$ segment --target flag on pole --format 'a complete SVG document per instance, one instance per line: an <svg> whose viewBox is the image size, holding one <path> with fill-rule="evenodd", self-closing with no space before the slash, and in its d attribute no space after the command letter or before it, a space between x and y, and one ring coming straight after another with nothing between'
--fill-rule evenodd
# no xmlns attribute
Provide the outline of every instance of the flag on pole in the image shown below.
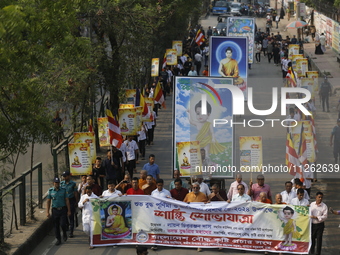
<svg viewBox="0 0 340 255"><path fill-rule="evenodd" d="M146 103L144 99L144 97L141 93L140 96L140 106L144 107L142 109L142 117L145 118L149 118L151 117L151 113L149 108Z"/></svg>
<svg viewBox="0 0 340 255"><path fill-rule="evenodd" d="M307 155L307 146L304 129L303 127L303 123L302 123L300 135L299 152L298 151L299 160L303 167L308 164ZM301 181L304 182L304 178L303 171L301 171Z"/></svg>
<svg viewBox="0 0 340 255"><path fill-rule="evenodd" d="M290 66L289 68L288 66L288 71L286 77L286 78L288 81L288 87L297 87L297 82L295 74L292 66Z"/></svg>
<svg viewBox="0 0 340 255"><path fill-rule="evenodd" d="M160 82L158 82L155 89L154 96L154 100L160 104L165 108L166 108L165 102L163 94L162 88L160 84Z"/></svg>
<svg viewBox="0 0 340 255"><path fill-rule="evenodd" d="M312 127L312 130L314 141L315 152L318 153L318 148L316 135L316 131L315 126L314 117L312 112L309 112L312 114L308 117L310 118L310 122Z"/></svg>
<svg viewBox="0 0 340 255"><path fill-rule="evenodd" d="M195 39L196 44L200 46L202 45L205 40L204 34L202 32L200 28L197 32Z"/></svg>
<svg viewBox="0 0 340 255"><path fill-rule="evenodd" d="M108 118L109 132L110 140L110 144L111 144L119 149L123 141L118 121L114 118L112 113L111 111L107 109L106 112Z"/></svg>
<svg viewBox="0 0 340 255"><path fill-rule="evenodd" d="M135 107L140 106L142 106L140 102L140 96L141 94L139 88L136 88L135 99Z"/></svg>
<svg viewBox="0 0 340 255"><path fill-rule="evenodd" d="M167 64L166 57L166 51L163 58L163 62L162 66L163 70L165 68Z"/></svg>
<svg viewBox="0 0 340 255"><path fill-rule="evenodd" d="M290 133L287 133L286 148L286 165L287 165L291 175L296 175L296 173L300 173L301 174L300 162L297 154L292 141Z"/></svg>
<svg viewBox="0 0 340 255"><path fill-rule="evenodd" d="M89 132L93 132L93 126L92 119L90 119L89 122L88 130Z"/></svg>

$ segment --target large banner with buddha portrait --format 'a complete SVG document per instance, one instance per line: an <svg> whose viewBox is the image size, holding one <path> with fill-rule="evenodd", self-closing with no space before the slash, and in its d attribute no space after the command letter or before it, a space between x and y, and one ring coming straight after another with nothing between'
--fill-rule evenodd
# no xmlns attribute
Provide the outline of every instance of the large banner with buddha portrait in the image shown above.
<svg viewBox="0 0 340 255"><path fill-rule="evenodd" d="M192 248L227 248L263 252L280 252L294 254L307 254L310 247L310 230L311 226L308 206L274 205L257 202L231 202L192 203L188 204L183 202L171 199L163 199L140 195L100 199L90 199L93 211L91 233L91 245L96 246L129 245L145 245L174 246Z"/></svg>
<svg viewBox="0 0 340 255"><path fill-rule="evenodd" d="M181 176L188 176L203 175L203 178L218 177L233 177L233 172L233 147L232 106L232 94L228 89L218 87L224 84L229 84L230 80L226 79L206 77L176 77L175 83L174 124L174 168L180 171ZM215 124L216 120L222 120L225 124Z"/></svg>
<svg viewBox="0 0 340 255"><path fill-rule="evenodd" d="M247 95L248 60L248 37L240 37L218 36L211 36L209 46L210 44L210 68L209 72L210 76L215 77L222 77L231 79L232 83L243 91L244 95Z"/></svg>

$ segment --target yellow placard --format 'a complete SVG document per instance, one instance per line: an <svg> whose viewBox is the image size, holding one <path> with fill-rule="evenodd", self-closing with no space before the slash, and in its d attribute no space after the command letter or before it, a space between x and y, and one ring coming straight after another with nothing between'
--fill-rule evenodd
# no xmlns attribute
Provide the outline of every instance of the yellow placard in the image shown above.
<svg viewBox="0 0 340 255"><path fill-rule="evenodd" d="M240 169L241 171L252 172L258 172L262 171L263 159L262 138L261 136L241 136L239 137L240 149Z"/></svg>
<svg viewBox="0 0 340 255"><path fill-rule="evenodd" d="M201 157L200 146L198 141L192 141L190 142L181 142L177 143L177 152L178 164L181 176L187 176L200 175L206 172L205 169L203 169L201 161Z"/></svg>
<svg viewBox="0 0 340 255"><path fill-rule="evenodd" d="M150 115L151 116L142 117L142 121L149 122L153 120L151 118L152 116L154 105L154 99L152 98L144 98L146 104L149 109Z"/></svg>
<svg viewBox="0 0 340 255"><path fill-rule="evenodd" d="M138 106L134 108L136 108L136 119L137 131L140 131L142 126L142 111L143 107L142 106Z"/></svg>
<svg viewBox="0 0 340 255"><path fill-rule="evenodd" d="M125 92L126 97L128 105L129 104L135 104L136 90L137 89L126 89Z"/></svg>
<svg viewBox="0 0 340 255"><path fill-rule="evenodd" d="M151 77L158 77L159 75L159 58L153 58L151 62Z"/></svg>
<svg viewBox="0 0 340 255"><path fill-rule="evenodd" d="M307 78L303 77L302 79L301 77L301 87L304 88L305 88L309 90L311 94L311 99L313 100L315 99L314 86L314 80L311 78Z"/></svg>
<svg viewBox="0 0 340 255"><path fill-rule="evenodd" d="M298 44L289 44L288 49L289 49L288 52L288 59L292 59L292 56L295 55L299 54L299 52L300 48Z"/></svg>
<svg viewBox="0 0 340 255"><path fill-rule="evenodd" d="M108 131L108 118L106 117L102 117L104 118L99 118L97 119L98 125L98 131L99 141L100 147L106 146L110 146L110 141Z"/></svg>
<svg viewBox="0 0 340 255"><path fill-rule="evenodd" d="M305 57L301 54L295 54L297 55L292 55L292 59L291 60L293 69L295 70L296 68L296 60Z"/></svg>
<svg viewBox="0 0 340 255"><path fill-rule="evenodd" d="M182 56L182 51L183 45L182 41L177 40L173 40L172 43L172 49L176 49L177 51L177 56Z"/></svg>
<svg viewBox="0 0 340 255"><path fill-rule="evenodd" d="M96 148L95 137L94 132L75 132L74 135L74 143L88 143L90 147L90 153L92 162L94 165L96 158Z"/></svg>
<svg viewBox="0 0 340 255"><path fill-rule="evenodd" d="M308 72L308 59L306 58L298 58L300 59L296 59L296 70L295 70L297 73L299 77L305 77L306 75L307 70Z"/></svg>
<svg viewBox="0 0 340 255"><path fill-rule="evenodd" d="M166 49L166 64L169 65L177 65L177 50L175 49Z"/></svg>
<svg viewBox="0 0 340 255"><path fill-rule="evenodd" d="M88 143L71 143L69 144L68 145L69 153L70 171L72 175L88 175L92 174L92 168L90 151L90 147Z"/></svg>
<svg viewBox="0 0 340 255"><path fill-rule="evenodd" d="M126 108L128 109L118 109L119 117L119 122L122 136L123 135L137 135L137 122L136 117L137 119L136 109L134 108L130 108L132 109Z"/></svg>
<svg viewBox="0 0 340 255"><path fill-rule="evenodd" d="M319 76L319 75L318 71L307 71L306 74L308 78L312 78L314 82L313 91L314 91L314 95L317 95L319 88L318 80Z"/></svg>
<svg viewBox="0 0 340 255"><path fill-rule="evenodd" d="M305 135L306 142L307 156L308 161L312 163L316 161L316 155L315 144L312 127L310 119L305 121L298 121L296 126L291 128L292 138L292 139L296 152L299 153L299 150L301 138L301 133L302 123L303 125L303 132Z"/></svg>
<svg viewBox="0 0 340 255"><path fill-rule="evenodd" d="M133 104L120 104L119 107L119 109L125 109L129 108L133 108L136 106Z"/></svg>

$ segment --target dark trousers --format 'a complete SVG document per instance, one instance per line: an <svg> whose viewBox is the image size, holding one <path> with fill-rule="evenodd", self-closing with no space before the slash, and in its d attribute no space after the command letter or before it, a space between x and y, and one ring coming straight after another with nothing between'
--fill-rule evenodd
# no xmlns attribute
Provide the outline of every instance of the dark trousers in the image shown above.
<svg viewBox="0 0 340 255"><path fill-rule="evenodd" d="M320 255L321 253L322 243L322 239L324 228L324 222L317 224L312 224L312 235L311 242L312 240L311 248L310 250L312 254L316 254ZM317 246L316 253L315 252L315 245Z"/></svg>
<svg viewBox="0 0 340 255"><path fill-rule="evenodd" d="M150 145L151 143L152 141L153 143L154 133L154 127L153 125L151 129L148 129L148 131L147 144Z"/></svg>
<svg viewBox="0 0 340 255"><path fill-rule="evenodd" d="M268 58L268 62L270 63L272 58L273 58L273 54L268 52L267 54Z"/></svg>
<svg viewBox="0 0 340 255"><path fill-rule="evenodd" d="M257 62L260 62L261 58L261 53L256 53L255 56Z"/></svg>
<svg viewBox="0 0 340 255"><path fill-rule="evenodd" d="M145 157L145 153L146 139L144 140L140 140L139 143L139 150L141 154L141 157L145 158L143 157Z"/></svg>
<svg viewBox="0 0 340 255"><path fill-rule="evenodd" d="M282 78L285 79L287 75L287 71L283 70L282 71Z"/></svg>
<svg viewBox="0 0 340 255"><path fill-rule="evenodd" d="M322 103L323 111L325 111L325 105L326 103L327 110L328 112L329 108L329 96L328 94L326 95L321 95Z"/></svg>
<svg viewBox="0 0 340 255"><path fill-rule="evenodd" d="M267 48L262 48L262 50L264 54L264 56L266 56Z"/></svg>
<svg viewBox="0 0 340 255"><path fill-rule="evenodd" d="M274 62L275 64L279 64L280 62L280 56L278 55L274 55Z"/></svg>
<svg viewBox="0 0 340 255"><path fill-rule="evenodd" d="M62 228L63 234L65 237L66 235L66 231L67 213L67 208L66 206L61 209L62 210L57 210L56 208L52 208L52 216L54 223L55 231L55 235L57 239L57 240L61 241L60 227Z"/></svg>
<svg viewBox="0 0 340 255"><path fill-rule="evenodd" d="M333 155L335 160L335 164L338 164L339 155L340 153L340 143L336 141L334 141L333 150Z"/></svg>
<svg viewBox="0 0 340 255"><path fill-rule="evenodd" d="M129 160L131 161L127 161L127 170L129 173L132 180L133 177L134 169L136 166L136 161L134 160Z"/></svg>
<svg viewBox="0 0 340 255"><path fill-rule="evenodd" d="M73 233L74 229L74 222L75 218L74 217L75 213L75 209L76 201L75 197L69 199L70 204L70 208L71 214L68 218L69 228L70 228L70 232Z"/></svg>
<svg viewBox="0 0 340 255"><path fill-rule="evenodd" d="M200 60L199 62L195 62L196 67L197 75L200 76L201 64Z"/></svg>

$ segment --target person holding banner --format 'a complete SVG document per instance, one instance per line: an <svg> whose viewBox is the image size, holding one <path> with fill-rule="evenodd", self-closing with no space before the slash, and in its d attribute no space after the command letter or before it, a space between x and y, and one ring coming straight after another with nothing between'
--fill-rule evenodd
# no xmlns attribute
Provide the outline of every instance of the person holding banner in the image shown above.
<svg viewBox="0 0 340 255"><path fill-rule="evenodd" d="M311 216L310 217L312 220L312 235L311 239L312 243L311 248L310 250L311 254L317 254L319 255L321 254L322 244L322 239L323 233L325 226L324 221L327 219L328 215L328 209L327 205L322 202L323 198L323 193L321 192L317 192L316 195L316 201L311 203L310 208L310 212ZM315 252L315 245L316 247L316 253Z"/></svg>
<svg viewBox="0 0 340 255"><path fill-rule="evenodd" d="M239 192L238 188L239 184L242 184L246 190L243 192L248 193L248 187L246 183L242 181L242 174L237 174L235 179L237 179L232 183L231 183L227 196L230 201L233 197L235 195L239 194Z"/></svg>
<svg viewBox="0 0 340 255"><path fill-rule="evenodd" d="M269 200L272 200L271 190L269 185L264 183L265 177L261 174L257 176L257 184L253 184L252 180L251 182L250 180L249 186L248 195L252 197L253 201L257 201L259 197L261 192L265 192Z"/></svg>
<svg viewBox="0 0 340 255"><path fill-rule="evenodd" d="M245 193L245 186L242 184L238 184L237 186L238 194L236 194L232 196L232 200L231 201L244 201L248 202L248 201L250 202L251 201L251 197ZM229 203L230 201L230 198L227 202Z"/></svg>
<svg viewBox="0 0 340 255"><path fill-rule="evenodd" d="M85 191L85 193L81 198L78 204L78 206L81 210L82 208L82 218L83 230L85 233L85 234L89 236L89 240L90 242L91 227L92 207L90 203L90 199L97 198L98 198L92 191L92 187L90 186L86 186ZM90 245L89 249L93 249L95 247L91 246Z"/></svg>
<svg viewBox="0 0 340 255"><path fill-rule="evenodd" d="M142 189L145 195L151 195L153 191L157 188L156 183L152 175L147 175L146 178L146 183L141 187L139 188ZM145 171L144 169L143 171Z"/></svg>
<svg viewBox="0 0 340 255"><path fill-rule="evenodd" d="M155 197L166 198L171 198L171 193L167 190L163 188L164 184L164 183L163 179L158 179L156 182L157 190L156 188L153 192L152 190L151 196Z"/></svg>

